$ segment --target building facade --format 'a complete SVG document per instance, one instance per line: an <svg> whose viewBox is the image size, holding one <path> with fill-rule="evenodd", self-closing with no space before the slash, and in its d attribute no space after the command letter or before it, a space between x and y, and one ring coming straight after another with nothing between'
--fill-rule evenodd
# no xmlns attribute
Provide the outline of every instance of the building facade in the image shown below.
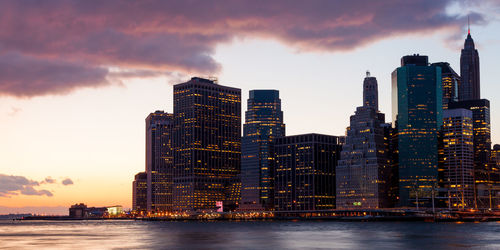
<svg viewBox="0 0 500 250"><path fill-rule="evenodd" d="M174 85L174 161L174 210L180 212L214 211L219 209L217 202L223 205L223 210L231 210L235 208L239 201L241 184L238 178L240 171L241 143L241 89L223 86L212 80L195 77L187 82Z"/></svg>
<svg viewBox="0 0 500 250"><path fill-rule="evenodd" d="M474 174L476 193L476 206L480 208L485 208L489 207L489 195L488 186L490 185L489 174L492 171L489 165L491 153L491 136L490 113L490 102L486 99L480 99L478 100L473 100L454 102L450 103L449 107L454 109L458 108L467 109L472 111L473 119L473 136L474 158Z"/></svg>
<svg viewBox="0 0 500 250"><path fill-rule="evenodd" d="M474 208L474 170L473 129L473 115L471 111L466 109L449 109L443 111L442 147L443 145L443 163L444 187L447 191L447 202L449 208L459 209Z"/></svg>
<svg viewBox="0 0 500 250"><path fill-rule="evenodd" d="M442 105L443 109L448 109L448 105L450 102L454 102L458 101L458 93L459 87L461 83L461 79L459 75L453 70L448 62L440 62L436 63L432 63L432 66L436 66L441 67L442 75L441 81L442 83L442 89L443 97L442 99L443 103Z"/></svg>
<svg viewBox="0 0 500 250"><path fill-rule="evenodd" d="M470 29L464 44L464 47L461 52L460 61L460 74L462 81L460 85L459 94L459 100L462 101L472 100L476 100L480 99L480 73L479 56L473 40L470 34Z"/></svg>
<svg viewBox="0 0 500 250"><path fill-rule="evenodd" d="M496 209L500 209L500 144L495 144L492 149L491 154L490 166L491 168L489 180L490 180L489 195L489 208Z"/></svg>
<svg viewBox="0 0 500 250"><path fill-rule="evenodd" d="M141 172L137 174L136 173L133 183L132 208L135 212L142 213L146 212L147 210L147 173L145 172Z"/></svg>
<svg viewBox="0 0 500 250"><path fill-rule="evenodd" d="M241 181L242 185L241 194L240 210L269 210L273 208L274 187L273 168L273 163L274 159L271 150L270 143L276 138L285 136L285 125L283 122L283 113L281 109L281 103L278 90L252 90L249 92L248 109L245 114L245 123L243 127L241 166Z"/></svg>
<svg viewBox="0 0 500 250"><path fill-rule="evenodd" d="M401 66L392 73L392 103L394 134L396 138L397 154L394 165L398 167L399 183L399 206L405 207L430 206L434 190L438 184L438 166L439 162L438 147L438 138L442 123L442 99L441 68L429 65L427 56L414 55L401 58Z"/></svg>
<svg viewBox="0 0 500 250"><path fill-rule="evenodd" d="M152 212L167 211L172 211L172 186L173 182L172 178L173 164L172 136L173 128L173 114L166 113L162 111L157 111L148 115L146 119L146 163L147 185L147 210Z"/></svg>
<svg viewBox="0 0 500 250"><path fill-rule="evenodd" d="M335 170L342 146L341 145L341 137L317 134L306 134L302 135L288 136L274 139L273 151L275 156L275 194L274 202L276 211L294 211L315 210L334 209L336 204L335 198L336 192L335 179Z"/></svg>
<svg viewBox="0 0 500 250"><path fill-rule="evenodd" d="M385 118L384 114L378 111L378 100L377 81L375 77L371 77L368 72L363 85L363 106L357 108L355 114L350 117L350 125L347 129L345 143L342 148L340 159L336 168L336 205L337 209L370 209L391 207L393 202L393 196L391 196L391 179L393 175L389 150L389 137L385 135L389 127L385 122Z"/></svg>
<svg viewBox="0 0 500 250"><path fill-rule="evenodd" d="M376 77L372 77L368 71L367 70L366 76L363 83L363 106L366 107L370 107L374 109L376 111L378 111L378 83Z"/></svg>

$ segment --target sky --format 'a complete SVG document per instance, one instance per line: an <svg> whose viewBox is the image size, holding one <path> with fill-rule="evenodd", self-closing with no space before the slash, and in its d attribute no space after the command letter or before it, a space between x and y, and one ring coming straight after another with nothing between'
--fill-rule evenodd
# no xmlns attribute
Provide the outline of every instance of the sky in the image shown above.
<svg viewBox="0 0 500 250"><path fill-rule="evenodd" d="M492 142L500 144L500 96L496 95L500 90L496 73L500 51L500 0L416 0L412 1L382 0L377 1L289 0L260 1L256 0L116 1L8 0L0 2L0 214L29 212L49 214L65 214L70 205L83 202L90 206L109 206L118 204L131 208L132 182L135 174L145 170L145 117L156 110L173 111L172 86L196 76L218 78L220 84L242 89L242 115L245 110L249 89L279 89L287 134L316 133L343 135L355 108L362 104L362 83L367 70L378 79L380 109L390 123L391 72L398 67L402 56L417 53L429 56L430 62L447 61L459 73L460 51L467 33L467 17L470 16L471 32L480 56L481 76L481 97L491 100Z"/></svg>

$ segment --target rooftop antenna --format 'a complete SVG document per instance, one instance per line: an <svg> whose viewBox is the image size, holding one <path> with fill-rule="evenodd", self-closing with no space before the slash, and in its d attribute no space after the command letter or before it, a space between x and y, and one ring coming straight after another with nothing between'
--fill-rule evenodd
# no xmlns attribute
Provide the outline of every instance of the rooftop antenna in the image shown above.
<svg viewBox="0 0 500 250"><path fill-rule="evenodd" d="M368 69L366 72L366 77L370 77L370 73Z"/></svg>
<svg viewBox="0 0 500 250"><path fill-rule="evenodd" d="M211 81L215 83L216 84L218 84L218 78L215 76L208 76L207 78Z"/></svg>

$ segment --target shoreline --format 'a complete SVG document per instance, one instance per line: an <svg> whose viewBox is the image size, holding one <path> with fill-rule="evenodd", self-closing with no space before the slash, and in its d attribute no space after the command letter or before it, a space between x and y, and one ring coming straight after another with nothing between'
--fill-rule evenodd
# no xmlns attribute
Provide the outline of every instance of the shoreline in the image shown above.
<svg viewBox="0 0 500 250"><path fill-rule="evenodd" d="M279 217L257 218L228 218L224 217L216 218L207 218L185 217L181 218L159 217L141 217L131 218L127 217L105 218L74 218L67 216L30 216L30 217L11 219L15 221L32 221L36 220L51 221L95 221L118 220L150 221L231 221L235 222L258 221L331 221L354 222L437 222L435 223L444 222L491 222L500 221L500 216L494 216L470 217L452 218L439 218L431 216L351 216L343 217L339 216L333 217Z"/></svg>

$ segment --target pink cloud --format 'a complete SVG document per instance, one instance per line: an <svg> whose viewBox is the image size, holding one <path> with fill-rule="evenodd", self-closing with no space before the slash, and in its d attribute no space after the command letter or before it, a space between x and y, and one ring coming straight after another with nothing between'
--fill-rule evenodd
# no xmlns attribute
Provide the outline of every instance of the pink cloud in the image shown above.
<svg viewBox="0 0 500 250"><path fill-rule="evenodd" d="M454 0L435 1L431 0L408 1L386 0L377 1L287 0L239 0L225 1L197 0L175 1L159 0L127 1L59 0L37 1L32 0L10 1L0 1L0 61L4 59L4 65L9 65L9 58L25 61L27 66L18 65L12 68L7 78L0 74L0 93L15 96L32 96L50 94L63 94L82 87L94 87L106 85L107 66L163 72L198 73L217 73L221 66L212 58L217 44L230 42L234 37L259 37L278 40L303 51L331 51L348 50L392 36L435 30L458 30L464 22L464 17L446 15L446 9ZM28 74L23 77L24 71L32 64L38 65L44 76L35 84L30 83L35 75ZM66 64L72 77L63 73ZM481 21L485 18L478 13L476 21Z"/></svg>

